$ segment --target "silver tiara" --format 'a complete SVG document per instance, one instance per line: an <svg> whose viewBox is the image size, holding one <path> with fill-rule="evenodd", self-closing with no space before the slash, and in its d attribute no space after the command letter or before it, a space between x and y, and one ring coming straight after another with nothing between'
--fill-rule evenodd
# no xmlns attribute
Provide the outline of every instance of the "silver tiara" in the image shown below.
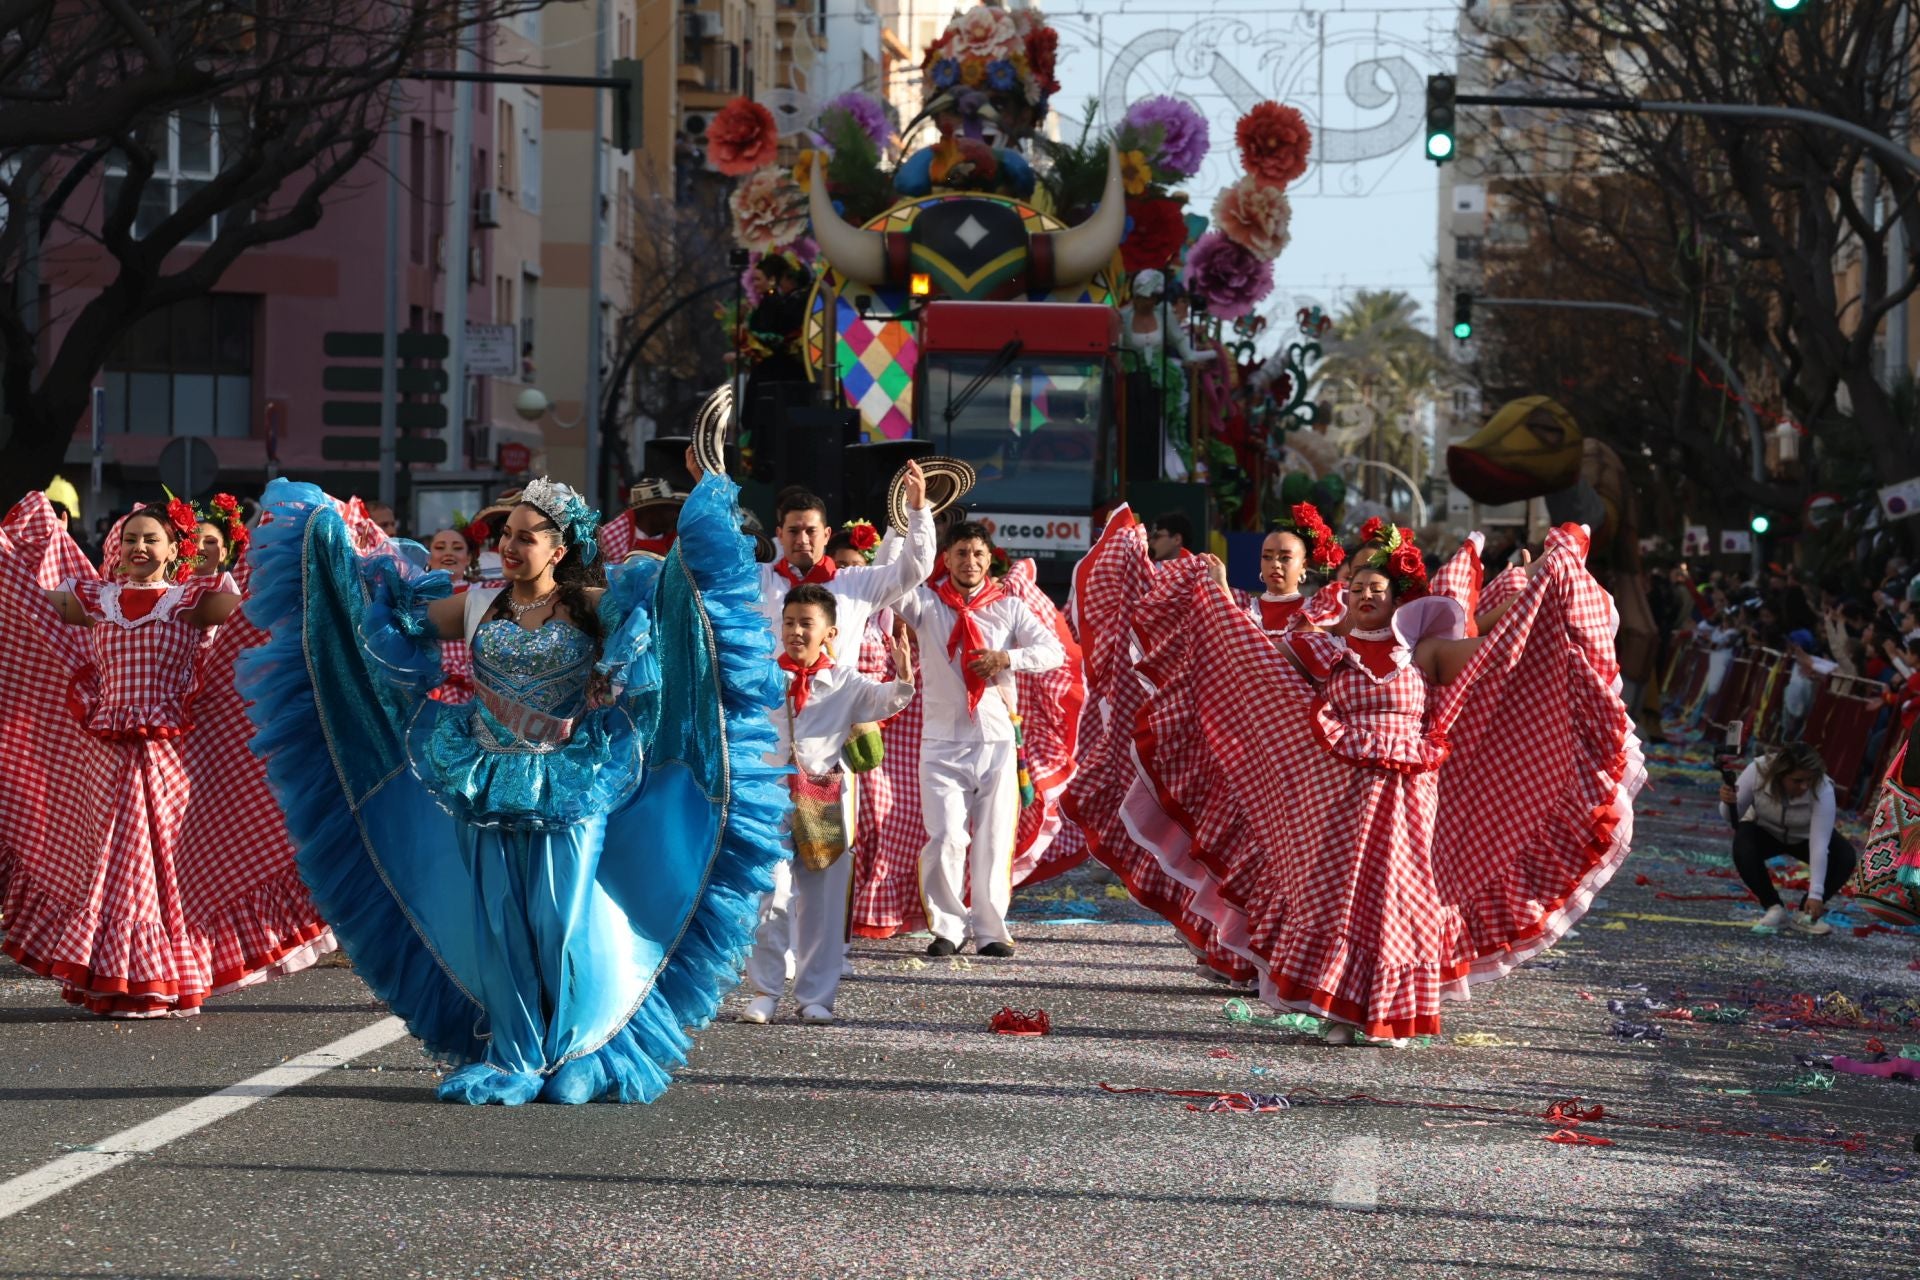
<svg viewBox="0 0 1920 1280"><path fill-rule="evenodd" d="M598 548L594 533L598 523L597 515L580 494L569 486L542 476L525 486L517 501L533 506L544 514L562 531L566 541L578 547L584 559L590 562Z"/></svg>

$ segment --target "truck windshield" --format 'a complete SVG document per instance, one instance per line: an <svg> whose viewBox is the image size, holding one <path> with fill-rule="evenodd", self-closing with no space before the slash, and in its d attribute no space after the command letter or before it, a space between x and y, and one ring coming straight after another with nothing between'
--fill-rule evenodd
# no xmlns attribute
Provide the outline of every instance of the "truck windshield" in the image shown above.
<svg viewBox="0 0 1920 1280"><path fill-rule="evenodd" d="M949 424L947 410L960 393L996 361L992 354L937 354L927 356L925 430L939 451L973 464L979 479L967 502L974 509L1027 508L1085 510L1091 508L1101 426L1105 413L1102 367L1097 360L1038 356L1016 358L984 383Z"/></svg>

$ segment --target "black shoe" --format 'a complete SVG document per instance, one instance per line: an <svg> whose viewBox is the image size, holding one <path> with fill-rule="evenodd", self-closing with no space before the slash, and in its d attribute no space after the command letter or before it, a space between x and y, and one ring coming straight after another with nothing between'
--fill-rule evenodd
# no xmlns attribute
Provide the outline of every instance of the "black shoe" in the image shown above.
<svg viewBox="0 0 1920 1280"><path fill-rule="evenodd" d="M996 958L1007 958L1014 955L1014 948L1008 943L996 941L978 945L976 953L982 956Z"/></svg>
<svg viewBox="0 0 1920 1280"><path fill-rule="evenodd" d="M936 936L926 949L926 955L937 957L951 956L957 953L958 948L952 941Z"/></svg>

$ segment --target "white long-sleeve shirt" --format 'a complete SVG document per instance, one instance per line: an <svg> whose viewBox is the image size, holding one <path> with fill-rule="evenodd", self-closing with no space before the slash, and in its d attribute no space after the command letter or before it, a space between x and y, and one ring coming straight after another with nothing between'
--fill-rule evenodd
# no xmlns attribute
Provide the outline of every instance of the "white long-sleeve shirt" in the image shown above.
<svg viewBox="0 0 1920 1280"><path fill-rule="evenodd" d="M937 540L931 508L909 509L909 527L904 536L893 530L886 535L871 565L839 569L825 585L835 596L838 637L836 657L856 658L867 620L877 610L891 607L926 580L935 567ZM776 570L776 564L761 564L760 569L761 610L778 636L784 599L794 585Z"/></svg>
<svg viewBox="0 0 1920 1280"><path fill-rule="evenodd" d="M769 763L785 765L791 760L812 775L829 772L838 761L853 725L884 720L905 708L916 693L909 674L887 683L862 675L855 669L856 653L813 674L806 707L789 717L790 699L768 712L778 738L777 748L766 757Z"/></svg>
<svg viewBox="0 0 1920 1280"><path fill-rule="evenodd" d="M1753 821L1776 838L1792 844L1806 839L1809 847L1809 899L1824 901L1827 860L1835 821L1836 799L1831 779L1823 777L1817 787L1799 799L1782 801L1759 785L1761 761L1750 762L1736 781L1736 802L1732 808L1721 804L1723 816L1739 815L1740 821Z"/></svg>
<svg viewBox="0 0 1920 1280"><path fill-rule="evenodd" d="M1009 671L1000 673L978 704L977 715L969 711L964 672L965 650L948 657L948 641L958 623L957 613L928 588L920 586L894 608L913 629L919 640L922 689L923 741L995 742L1015 740L1008 703L1012 696L1012 672L1045 672L1061 665L1066 657L1057 635L1017 598L1005 595L973 613L987 649L1006 651L1010 661Z"/></svg>

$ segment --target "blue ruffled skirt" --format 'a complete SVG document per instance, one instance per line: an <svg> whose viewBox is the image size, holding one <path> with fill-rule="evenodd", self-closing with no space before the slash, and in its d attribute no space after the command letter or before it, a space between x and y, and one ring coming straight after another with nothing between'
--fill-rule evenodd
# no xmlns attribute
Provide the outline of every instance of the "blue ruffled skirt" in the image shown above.
<svg viewBox="0 0 1920 1280"><path fill-rule="evenodd" d="M299 846L299 869L363 978L434 1055L461 1065L440 1087L441 1097L466 1102L653 1100L739 977L773 865L785 854L786 790L765 758L775 745L767 711L781 696L767 628L756 609L756 565L734 522L734 486L709 476L684 507L677 546L664 564L616 577L600 606L607 634L600 666L628 690L613 707L588 713L566 748L491 771L462 738L471 709L432 702L395 656L379 605L369 600L365 570L329 501L315 487L276 482L266 497L274 518L257 533L249 614L271 639L243 657L240 679L257 727L252 748L264 758ZM418 636L421 661L437 662L437 640Z"/></svg>

